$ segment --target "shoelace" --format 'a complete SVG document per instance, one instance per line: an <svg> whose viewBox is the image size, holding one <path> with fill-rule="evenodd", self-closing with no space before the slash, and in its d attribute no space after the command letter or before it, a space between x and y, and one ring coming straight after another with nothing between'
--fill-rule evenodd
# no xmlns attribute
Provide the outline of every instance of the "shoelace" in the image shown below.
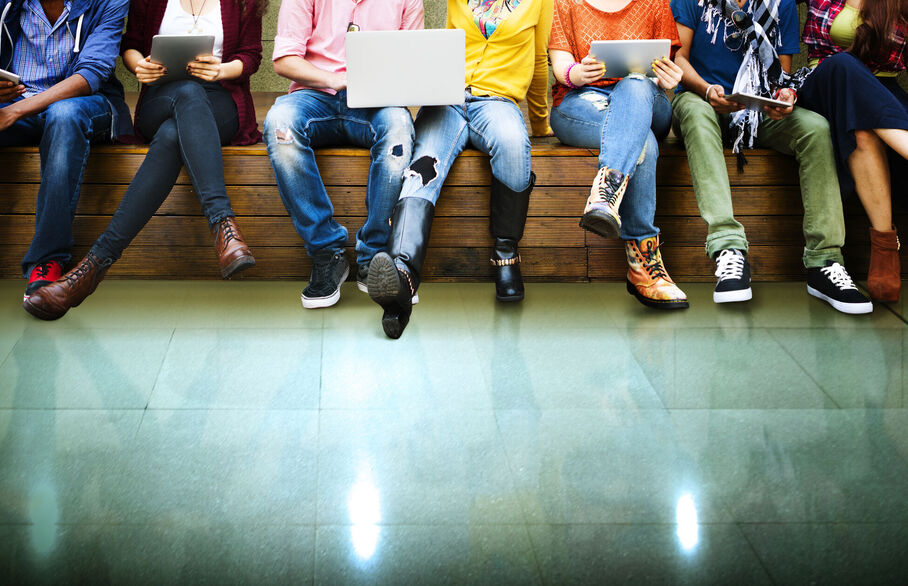
<svg viewBox="0 0 908 586"><path fill-rule="evenodd" d="M648 241L646 249L639 249L644 262L644 268L651 277L656 278L660 277L668 280L668 275L659 257L658 253L660 245L653 245L652 241Z"/></svg>
<svg viewBox="0 0 908 586"><path fill-rule="evenodd" d="M97 264L89 254L85 260L64 276L65 281L70 288L76 287L77 282L81 280L90 269L92 264Z"/></svg>
<svg viewBox="0 0 908 586"><path fill-rule="evenodd" d="M821 268L821 272L837 287L841 290L850 289L857 289L852 280L852 279L843 266L838 263L834 263L830 266Z"/></svg>
<svg viewBox="0 0 908 586"><path fill-rule="evenodd" d="M600 172L603 176L599 182L598 195L599 200L612 206L616 203L618 193L616 192L619 190L609 184L608 175L608 169L604 167ZM609 187L613 187L610 191Z"/></svg>
<svg viewBox="0 0 908 586"><path fill-rule="evenodd" d="M42 263L36 266L34 270L35 272L35 276L42 279L47 276L50 271L53 262L48 262Z"/></svg>
<svg viewBox="0 0 908 586"><path fill-rule="evenodd" d="M732 250L722 250L717 259L717 268L715 275L720 282L729 279L740 279L743 277L744 263L744 256Z"/></svg>
<svg viewBox="0 0 908 586"><path fill-rule="evenodd" d="M234 231L232 223L225 219L220 222L221 229L224 233L224 245L228 244L232 240L237 239L236 235Z"/></svg>

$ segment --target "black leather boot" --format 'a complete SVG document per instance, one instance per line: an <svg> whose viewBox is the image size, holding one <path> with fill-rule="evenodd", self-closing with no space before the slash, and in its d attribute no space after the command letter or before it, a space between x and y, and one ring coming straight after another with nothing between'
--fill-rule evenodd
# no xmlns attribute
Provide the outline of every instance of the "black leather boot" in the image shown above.
<svg viewBox="0 0 908 586"><path fill-rule="evenodd" d="M391 233L388 245L388 253L380 252L372 260L369 267L367 286L370 297L383 308L382 326L386 335L393 339L399 338L409 321L412 310L412 298L418 288L435 208L433 202L417 197L406 197L400 199L392 210Z"/></svg>
<svg viewBox="0 0 908 586"><path fill-rule="evenodd" d="M514 192L493 176L490 191L490 231L495 240L491 260L494 270L496 285L496 298L500 301L521 301L524 297L524 287L520 267L520 257L517 246L518 241L522 238L526 221L530 194L535 184L536 176L531 172L530 184L521 192Z"/></svg>

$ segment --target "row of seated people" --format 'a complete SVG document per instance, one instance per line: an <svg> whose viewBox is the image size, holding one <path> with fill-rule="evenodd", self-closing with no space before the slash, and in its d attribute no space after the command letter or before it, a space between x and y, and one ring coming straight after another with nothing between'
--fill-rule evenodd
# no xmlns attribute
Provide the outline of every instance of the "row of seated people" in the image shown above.
<svg viewBox="0 0 908 586"><path fill-rule="evenodd" d="M871 221L870 297L886 302L900 295L898 242L892 223L891 178L903 172L908 153L908 97L894 78L908 60L908 3L901 0L810 0L804 36L812 68L792 73L792 55L800 51L796 0L447 0L447 27L466 31L466 76L464 105L423 107L414 122L406 108L347 108L344 43L347 30L400 30L424 27L423 0L283 0L273 54L275 72L291 81L289 94L279 97L264 121L264 138L282 199L314 265L302 298L305 309L335 305L351 268L344 254L348 231L333 218L333 206L321 180L312 148L343 143L372 149L366 198L368 217L356 235L356 280L383 309L382 326L388 337L398 338L408 323L419 284L436 202L454 159L469 145L488 154L491 161L490 224L497 299L517 302L525 297L518 250L533 185L529 132L517 104L526 99L532 135L555 135L565 144L599 149L598 171L579 225L593 234L624 240L628 261L627 288L643 305L682 310L689 302L663 265L655 214L658 143L674 125L687 150L697 201L708 228L706 252L716 263L715 303L747 301L752 297L746 233L734 217L723 148L767 147L797 157L803 203L807 292L846 314L873 311L843 266L844 226L841 195L856 192ZM86 298L167 197L185 165L214 235L222 275L226 278L256 263L236 223L225 186L221 146L251 144L260 138L248 80L260 64L263 0L8 0L2 11L0 63L22 77L22 84L0 83L0 145L39 143L42 163L35 236L21 266L28 281L23 308L40 319L57 319ZM82 171L92 142L136 138L149 142L148 153L109 224L82 261L65 274ZM608 77L607 65L589 55L593 40L671 38L672 54L652 63L652 76ZM154 34L208 33L216 37L214 54L187 65L193 80L154 84L166 71L147 57ZM143 86L133 125L112 69L118 53ZM724 96L738 90L775 97L789 105L754 111ZM555 75L552 109L547 102L549 65Z"/></svg>

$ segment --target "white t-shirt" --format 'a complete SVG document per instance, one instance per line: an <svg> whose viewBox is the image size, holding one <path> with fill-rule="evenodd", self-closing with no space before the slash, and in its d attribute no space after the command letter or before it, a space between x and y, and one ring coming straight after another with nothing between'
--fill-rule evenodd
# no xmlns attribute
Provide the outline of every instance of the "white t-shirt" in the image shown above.
<svg viewBox="0 0 908 586"><path fill-rule="evenodd" d="M196 24L194 17L182 7L181 0L168 0L166 9L158 34L165 35L183 35L190 34L213 35L215 38L213 54L219 58L223 58L223 28L221 14L220 0L192 0L197 10L201 10L209 4L214 4L215 8L210 10L198 17L198 21Z"/></svg>

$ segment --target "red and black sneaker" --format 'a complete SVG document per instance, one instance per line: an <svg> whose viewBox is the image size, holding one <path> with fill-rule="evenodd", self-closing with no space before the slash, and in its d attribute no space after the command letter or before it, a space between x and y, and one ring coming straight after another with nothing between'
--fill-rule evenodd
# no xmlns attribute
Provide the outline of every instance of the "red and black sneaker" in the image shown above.
<svg viewBox="0 0 908 586"><path fill-rule="evenodd" d="M28 283L23 300L27 300L29 296L42 287L50 284L60 278L63 273L63 267L58 261L52 260L37 264L31 272L28 279Z"/></svg>

